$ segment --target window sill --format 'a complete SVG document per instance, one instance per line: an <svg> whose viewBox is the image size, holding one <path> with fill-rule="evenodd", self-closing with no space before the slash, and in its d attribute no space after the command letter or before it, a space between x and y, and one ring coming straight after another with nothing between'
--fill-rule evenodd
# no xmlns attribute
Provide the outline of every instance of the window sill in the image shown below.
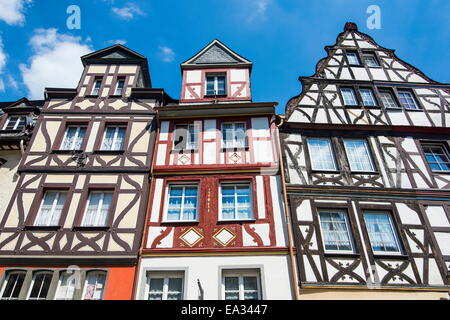
<svg viewBox="0 0 450 320"><path fill-rule="evenodd" d="M173 153L186 152L190 153L191 152L197 152L200 150L197 148L193 148L189 149L172 149L171 152Z"/></svg>
<svg viewBox="0 0 450 320"><path fill-rule="evenodd" d="M312 169L311 172L313 174L340 174L341 172L337 170L316 170Z"/></svg>
<svg viewBox="0 0 450 320"><path fill-rule="evenodd" d="M89 227L81 226L77 226L72 228L73 231L107 231L111 228L109 226L99 227Z"/></svg>
<svg viewBox="0 0 450 320"><path fill-rule="evenodd" d="M365 108L370 109L382 109L382 106L365 106Z"/></svg>
<svg viewBox="0 0 450 320"><path fill-rule="evenodd" d="M85 98L97 98L100 96L98 95L85 95Z"/></svg>
<svg viewBox="0 0 450 320"><path fill-rule="evenodd" d="M76 153L77 154L82 153L85 151L83 150L52 150L51 153L54 154L72 154Z"/></svg>
<svg viewBox="0 0 450 320"><path fill-rule="evenodd" d="M218 223L238 223L236 224L243 223L252 223L256 222L256 219L245 219L229 220L224 220L220 219L222 220L218 220Z"/></svg>
<svg viewBox="0 0 450 320"><path fill-rule="evenodd" d="M122 154L126 151L124 150L96 150L95 149L94 154L100 154L111 155Z"/></svg>
<svg viewBox="0 0 450 320"><path fill-rule="evenodd" d="M246 147L221 147L221 151L233 150L242 151L240 150L245 151L249 151L249 146L244 146Z"/></svg>
<svg viewBox="0 0 450 320"><path fill-rule="evenodd" d="M344 105L344 108L349 109L361 109L362 107L362 105Z"/></svg>
<svg viewBox="0 0 450 320"><path fill-rule="evenodd" d="M225 98L229 96L226 94L222 94L220 95L205 95L204 98Z"/></svg>
<svg viewBox="0 0 450 320"><path fill-rule="evenodd" d="M399 107L394 107L396 108L392 107L385 107L385 110L388 111L403 111L403 108Z"/></svg>
<svg viewBox="0 0 450 320"><path fill-rule="evenodd" d="M200 222L196 220L194 221L163 221L162 220L161 225L171 225L188 224L197 224Z"/></svg>
<svg viewBox="0 0 450 320"><path fill-rule="evenodd" d="M438 175L449 175L450 173L450 171L432 171L433 174Z"/></svg>
<svg viewBox="0 0 450 320"><path fill-rule="evenodd" d="M22 229L25 231L57 231L61 229L61 226L26 226Z"/></svg>
<svg viewBox="0 0 450 320"><path fill-rule="evenodd" d="M354 175L380 175L380 173L376 171L351 171L351 174Z"/></svg>
<svg viewBox="0 0 450 320"><path fill-rule="evenodd" d="M373 254L374 258L379 259L392 259L403 260L407 260L410 258L406 255L401 254L395 253L397 254Z"/></svg>
<svg viewBox="0 0 450 320"><path fill-rule="evenodd" d="M361 255L358 253L349 253L341 252L343 253L337 252L324 252L324 256L326 257L337 258L359 258Z"/></svg>
<svg viewBox="0 0 450 320"><path fill-rule="evenodd" d="M402 108L406 111L411 112L423 112L423 109L412 109Z"/></svg>
<svg viewBox="0 0 450 320"><path fill-rule="evenodd" d="M109 98L120 99L118 98L123 98L123 95L110 95Z"/></svg>

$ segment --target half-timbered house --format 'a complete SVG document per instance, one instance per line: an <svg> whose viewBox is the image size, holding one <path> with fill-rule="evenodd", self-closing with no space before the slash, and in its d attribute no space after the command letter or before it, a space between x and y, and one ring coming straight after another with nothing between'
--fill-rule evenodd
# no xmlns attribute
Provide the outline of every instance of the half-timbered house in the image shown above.
<svg viewBox="0 0 450 320"><path fill-rule="evenodd" d="M131 299L138 254L140 248L148 199L150 171L155 134L155 107L171 100L161 89L152 89L147 59L141 55L121 45L116 45L82 57L84 71L77 87L73 89L47 88L45 104L37 121L34 134L20 164L17 186L0 221L0 299L28 299L32 300L73 299Z"/></svg>
<svg viewBox="0 0 450 320"><path fill-rule="evenodd" d="M335 298L340 299L415 299L438 299L446 296L450 288L449 278L450 262L450 86L432 80L416 68L397 57L393 50L383 48L369 36L360 32L355 24L347 22L344 33L339 34L336 44L325 48L328 56L318 62L315 75L300 78L303 88L301 94L289 101L281 134L286 170L286 180L291 213L293 217L297 250L301 297L305 299Z"/></svg>
<svg viewBox="0 0 450 320"><path fill-rule="evenodd" d="M158 130L152 171L153 175L145 232L136 298L145 300L178 299L206 300L217 299L292 299L292 294L284 215L276 138L275 111L276 102L252 102L250 79L252 63L231 50L216 39L193 57L181 65L182 75L182 90L180 103L157 107L158 117Z"/></svg>

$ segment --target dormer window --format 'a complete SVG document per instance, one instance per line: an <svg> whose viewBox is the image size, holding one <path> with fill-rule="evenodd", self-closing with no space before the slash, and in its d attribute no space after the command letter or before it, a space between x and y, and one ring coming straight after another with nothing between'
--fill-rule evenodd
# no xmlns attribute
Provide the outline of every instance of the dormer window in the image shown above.
<svg viewBox="0 0 450 320"><path fill-rule="evenodd" d="M207 74L206 77L206 95L209 96L222 95L226 95L226 74Z"/></svg>
<svg viewBox="0 0 450 320"><path fill-rule="evenodd" d="M118 96L122 96L123 92L124 85L125 83L125 79L123 78L119 78L117 82L116 90L115 91L115 95Z"/></svg>
<svg viewBox="0 0 450 320"><path fill-rule="evenodd" d="M376 57L374 53L364 53L363 55L363 59L365 63L368 67L378 67L380 66Z"/></svg>
<svg viewBox="0 0 450 320"><path fill-rule="evenodd" d="M98 78L96 79L95 80L94 85L92 91L92 95L97 96L99 95L102 82L102 78Z"/></svg>
<svg viewBox="0 0 450 320"><path fill-rule="evenodd" d="M350 65L360 65L359 56L358 58L358 53L354 51L347 51L347 58Z"/></svg>
<svg viewBox="0 0 450 320"><path fill-rule="evenodd" d="M26 117L16 116L12 116L8 118L8 119L3 130L22 130L26 125Z"/></svg>

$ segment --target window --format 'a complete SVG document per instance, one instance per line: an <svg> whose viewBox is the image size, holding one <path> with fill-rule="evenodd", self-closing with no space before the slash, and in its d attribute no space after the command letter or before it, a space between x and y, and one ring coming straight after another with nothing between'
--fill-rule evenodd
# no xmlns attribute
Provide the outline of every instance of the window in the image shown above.
<svg viewBox="0 0 450 320"><path fill-rule="evenodd" d="M115 91L115 95L120 96L122 95L125 82L125 79L123 78L119 78L117 82L116 90Z"/></svg>
<svg viewBox="0 0 450 320"><path fill-rule="evenodd" d="M46 191L39 210L35 221L34 226L48 227L51 226L59 226L60 219L62 210L63 209L67 193L68 192L62 191Z"/></svg>
<svg viewBox="0 0 450 320"><path fill-rule="evenodd" d="M374 53L364 53L363 55L363 59L365 63L368 67L378 67L380 66L376 57Z"/></svg>
<svg viewBox="0 0 450 320"><path fill-rule="evenodd" d="M197 149L198 133L198 127L194 124L190 124L186 125L176 125L174 135L174 150L193 150Z"/></svg>
<svg viewBox="0 0 450 320"><path fill-rule="evenodd" d="M100 90L102 82L102 78L99 78L95 79L94 85L92 91L92 95L97 96L99 95Z"/></svg>
<svg viewBox="0 0 450 320"><path fill-rule="evenodd" d="M238 122L239 123L222 123L222 130L223 148L247 148L246 125L247 124Z"/></svg>
<svg viewBox="0 0 450 320"><path fill-rule="evenodd" d="M221 220L252 220L253 218L252 202L251 189L251 183L240 183L236 184L230 183L222 183L221 186L221 191L220 193L221 197L220 201L221 205Z"/></svg>
<svg viewBox="0 0 450 320"><path fill-rule="evenodd" d="M360 89L360 93L364 106L370 107L373 106L377 106L377 102L374 96L372 89Z"/></svg>
<svg viewBox="0 0 450 320"><path fill-rule="evenodd" d="M319 215L320 221L325 250L327 252L352 253L354 252L352 239L348 217L347 213L343 211L335 210L320 210Z"/></svg>
<svg viewBox="0 0 450 320"><path fill-rule="evenodd" d="M27 118L25 117L16 116L13 116L9 117L5 125L4 130L21 130L26 126L27 122Z"/></svg>
<svg viewBox="0 0 450 320"><path fill-rule="evenodd" d="M148 300L183 300L183 286L184 278L182 273L178 274L178 273L167 274L157 273L150 273L147 278L146 296Z"/></svg>
<svg viewBox="0 0 450 320"><path fill-rule="evenodd" d="M337 168L332 147L331 140L329 139L307 139L310 156L311 160L312 168L313 170L317 170L336 171Z"/></svg>
<svg viewBox="0 0 450 320"><path fill-rule="evenodd" d="M344 144L351 170L357 172L374 172L375 168L371 157L367 141L363 140L344 140Z"/></svg>
<svg viewBox="0 0 450 320"><path fill-rule="evenodd" d="M123 150L124 146L124 142L125 138L126 128L122 126L107 126L105 130L104 136L101 148L102 151L119 151Z"/></svg>
<svg viewBox="0 0 450 320"><path fill-rule="evenodd" d="M26 274L25 272L18 272L14 271L16 272L9 272L6 277L6 279L3 286L1 294L1 300L18 300Z"/></svg>
<svg viewBox="0 0 450 320"><path fill-rule="evenodd" d="M259 273L255 271L244 271L240 272L226 271L223 276L223 296L225 300L261 300L262 298L260 281L259 277Z"/></svg>
<svg viewBox="0 0 450 320"><path fill-rule="evenodd" d="M62 272L60 276L56 293L55 298L55 300L73 300L76 286L76 279L74 275L74 272L71 273L67 272Z"/></svg>
<svg viewBox="0 0 450 320"><path fill-rule="evenodd" d="M207 96L218 95L226 95L226 79L225 81L226 76L225 74L221 74L219 75L207 75L206 78L206 94Z"/></svg>
<svg viewBox="0 0 450 320"><path fill-rule="evenodd" d="M357 52L353 52L349 51L351 52L347 52L347 56L349 64L352 65L360 65L358 54Z"/></svg>
<svg viewBox="0 0 450 320"><path fill-rule="evenodd" d="M106 227L108 222L108 217L113 195L113 192L91 191L89 195L87 206L84 216L83 215L82 227Z"/></svg>
<svg viewBox="0 0 450 320"><path fill-rule="evenodd" d="M373 252L376 253L384 253L401 254L400 245L396 234L391 215L387 213L365 213L364 218L369 236Z"/></svg>
<svg viewBox="0 0 450 320"><path fill-rule="evenodd" d="M356 97L355 92L352 88L341 88L341 92L344 102L345 105L350 106L354 106L359 105L358 101Z"/></svg>
<svg viewBox="0 0 450 320"><path fill-rule="evenodd" d="M198 185L180 185L174 184L168 186L168 200L167 221L197 221L198 192Z"/></svg>
<svg viewBox="0 0 450 320"><path fill-rule="evenodd" d="M83 142L86 132L86 127L74 126L68 126L65 132L62 145L60 150L81 150Z"/></svg>
<svg viewBox="0 0 450 320"><path fill-rule="evenodd" d="M53 274L50 272L38 272L34 274L33 278L28 295L27 301L28 300L46 300L49 290Z"/></svg>
<svg viewBox="0 0 450 320"><path fill-rule="evenodd" d="M450 158L448 150L444 144L423 144L422 146L428 163L432 171L441 171L450 172Z"/></svg>
<svg viewBox="0 0 450 320"><path fill-rule="evenodd" d="M398 108L398 105L391 91L387 90L380 90L379 93L380 97L384 107L387 108Z"/></svg>
<svg viewBox="0 0 450 320"><path fill-rule="evenodd" d="M398 90L398 94L400 99L401 104L405 109L414 110L418 110L420 109L418 104L416 100L412 91L406 90Z"/></svg>
<svg viewBox="0 0 450 320"><path fill-rule="evenodd" d="M87 279L86 277L84 292L83 296L83 300L103 300L104 289L106 281L106 272L100 271L91 272L87 273Z"/></svg>

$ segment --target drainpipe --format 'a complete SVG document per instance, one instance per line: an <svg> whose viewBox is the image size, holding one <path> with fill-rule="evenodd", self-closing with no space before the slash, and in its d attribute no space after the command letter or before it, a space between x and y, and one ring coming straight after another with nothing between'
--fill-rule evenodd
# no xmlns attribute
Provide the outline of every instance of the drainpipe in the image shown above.
<svg viewBox="0 0 450 320"><path fill-rule="evenodd" d="M298 281L297 270L295 262L295 253L293 241L292 222L289 208L288 203L286 183L285 176L285 171L282 153L281 146L281 139L279 133L279 129L283 124L285 120L281 117L277 116L280 120L280 124L277 124L276 137L278 153L281 175L282 189L284 204L285 213L288 236L290 263L292 278L293 289L294 289L295 300L300 300L299 284Z"/></svg>
<svg viewBox="0 0 450 320"><path fill-rule="evenodd" d="M153 180L153 163L156 151L156 144L160 131L159 114L158 110L156 116L155 114L157 129L155 137L153 150L152 154L150 174L149 179L150 179L148 199L147 203L147 207L145 217L141 243L138 254L138 260L134 280L133 289L132 300L136 300L137 294L138 283L140 274L140 269L142 258L142 254L144 246L145 240L145 234L147 223L148 213L150 206L150 196L151 184Z"/></svg>
<svg viewBox="0 0 450 320"><path fill-rule="evenodd" d="M25 152L24 145L24 141L22 138L20 141L20 145L21 155L24 156Z"/></svg>

